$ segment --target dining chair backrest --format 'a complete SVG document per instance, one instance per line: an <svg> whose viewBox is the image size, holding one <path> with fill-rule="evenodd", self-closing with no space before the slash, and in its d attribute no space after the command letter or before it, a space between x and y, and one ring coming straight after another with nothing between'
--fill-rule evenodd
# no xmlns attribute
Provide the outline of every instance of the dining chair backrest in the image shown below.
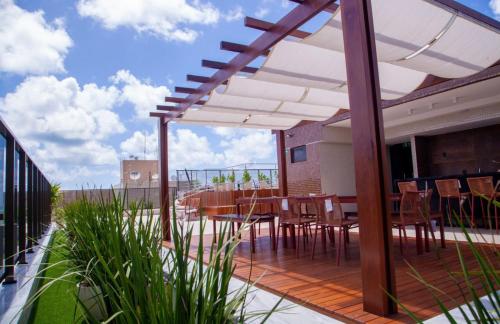
<svg viewBox="0 0 500 324"><path fill-rule="evenodd" d="M420 192L416 191L405 191L402 196L400 204L400 210L399 214L400 220L403 225L408 224L410 220L420 219L421 214L420 212L422 204L422 197Z"/></svg>
<svg viewBox="0 0 500 324"><path fill-rule="evenodd" d="M188 204L190 208L199 208L201 199L199 198L192 198L188 200L190 201L189 202Z"/></svg>
<svg viewBox="0 0 500 324"><path fill-rule="evenodd" d="M469 186L470 191L474 197L475 196L483 195L489 197L490 197L494 194L495 190L493 183L493 177L489 176L490 177L483 177L467 178L467 182Z"/></svg>
<svg viewBox="0 0 500 324"><path fill-rule="evenodd" d="M441 180L435 180L436 187L438 191L439 196L442 198L448 197L459 198L460 196L459 184L459 180L457 179L445 179Z"/></svg>
<svg viewBox="0 0 500 324"><path fill-rule="evenodd" d="M406 191L418 191L417 185L416 181L409 181L407 182L398 182L398 186L400 193L402 193Z"/></svg>
<svg viewBox="0 0 500 324"><path fill-rule="evenodd" d="M340 225L345 217L339 198L335 194L330 196L320 197L314 197L314 202L317 215L317 222L319 223L331 225Z"/></svg>
<svg viewBox="0 0 500 324"><path fill-rule="evenodd" d="M431 200L433 192L433 189L428 189L423 191L419 191L420 195L420 203L419 210L420 216L426 220L430 220L431 210Z"/></svg>

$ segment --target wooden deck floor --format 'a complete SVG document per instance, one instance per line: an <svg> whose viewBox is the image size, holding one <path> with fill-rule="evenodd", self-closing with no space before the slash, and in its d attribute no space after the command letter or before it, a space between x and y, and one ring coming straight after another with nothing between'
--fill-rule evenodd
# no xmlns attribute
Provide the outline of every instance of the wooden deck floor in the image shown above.
<svg viewBox="0 0 500 324"><path fill-rule="evenodd" d="M336 267L334 247L328 246L326 253L322 250L321 243L317 247L315 258L311 260L311 241L306 247L306 251L302 250L298 259L293 248L284 249L280 240L278 252L273 252L270 247L270 241L265 229L260 234L257 239L256 253L251 257L249 241L244 238L237 250L235 258L236 266L235 274L238 278L255 280L263 275L258 283L259 287L279 295L287 294L288 299L340 320L348 322L366 322L375 323L398 322L411 322L410 318L400 308L400 313L389 318L380 317L363 311L362 300L358 234L352 233L349 248L349 261L342 257L341 265ZM425 319L438 315L440 311L426 287L411 276L408 262L419 271L427 281L445 292L449 298L445 298L447 307L453 307L465 303L457 283L449 276L447 271L458 271L460 267L454 242L448 242L447 249L439 249L441 257L439 259L435 250L418 256L416 252L415 242L410 239L410 245L405 256L406 261L400 256L398 244L394 245L397 289L398 299L420 318ZM471 254L465 246L462 250L471 267L477 267ZM194 237L192 244L193 251L198 243L199 237ZM211 241L211 235L204 235L205 244ZM488 252L492 248L484 246ZM461 287L466 288L462 282Z"/></svg>

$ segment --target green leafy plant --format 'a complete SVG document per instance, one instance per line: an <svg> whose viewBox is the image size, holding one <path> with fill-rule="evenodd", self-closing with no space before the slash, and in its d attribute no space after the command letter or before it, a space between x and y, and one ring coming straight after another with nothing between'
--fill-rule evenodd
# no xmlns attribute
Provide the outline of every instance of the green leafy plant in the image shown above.
<svg viewBox="0 0 500 324"><path fill-rule="evenodd" d="M259 171L258 174L258 180L261 181L268 181L269 179L269 177L268 177L263 173Z"/></svg>
<svg viewBox="0 0 500 324"><path fill-rule="evenodd" d="M251 176L248 170L245 168L242 175L242 179L243 183L247 183L251 181Z"/></svg>
<svg viewBox="0 0 500 324"><path fill-rule="evenodd" d="M224 184L226 181L226 176L224 174L221 174L220 178L219 176L219 182L220 184Z"/></svg>
<svg viewBox="0 0 500 324"><path fill-rule="evenodd" d="M219 184L219 177L217 176L213 176L212 178L212 182L214 185Z"/></svg>
<svg viewBox="0 0 500 324"><path fill-rule="evenodd" d="M54 183L56 184L50 184L50 199L52 206L54 206L60 203L62 197L61 194L61 185L58 183Z"/></svg>
<svg viewBox="0 0 500 324"><path fill-rule="evenodd" d="M233 169L231 173L231 174L228 175L228 181L231 183L235 183L236 179L235 173Z"/></svg>
<svg viewBox="0 0 500 324"><path fill-rule="evenodd" d="M246 308L248 293L252 286L247 284L237 289L230 288L229 283L234 272L233 256L243 227L233 236L225 225L218 233L218 244L209 246L208 263L204 264L205 247L201 241L192 260L190 254L193 231L193 226L186 228L177 221L175 208L173 212L172 226L173 242L176 249L162 249L159 218L151 217L153 210L146 210L143 201L132 204L127 211L123 198L114 194L110 204L102 198L97 202L91 202L86 197L68 206L65 211L65 224L64 231L67 238L70 262L73 266L72 274L76 273L81 282L101 292L98 297L103 301L99 304L108 318L106 322L125 323L243 323L253 319L259 319L263 322L277 309L281 300L268 311L258 312L248 312ZM99 321L90 310L82 303L85 315L84 321L94 322ZM199 229L202 237L205 224L200 220Z"/></svg>

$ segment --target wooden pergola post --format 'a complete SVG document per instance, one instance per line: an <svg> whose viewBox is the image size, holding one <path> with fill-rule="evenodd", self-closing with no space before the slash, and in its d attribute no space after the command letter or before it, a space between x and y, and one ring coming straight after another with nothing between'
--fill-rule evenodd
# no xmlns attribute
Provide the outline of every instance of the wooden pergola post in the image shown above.
<svg viewBox="0 0 500 324"><path fill-rule="evenodd" d="M285 141L285 135L283 130L278 130L274 132L276 136L277 154L278 167L279 193L282 198L283 197L288 195L287 172Z"/></svg>
<svg viewBox="0 0 500 324"><path fill-rule="evenodd" d="M159 147L159 162L160 184L160 207L162 230L162 236L163 240L170 241L171 239L170 218L170 214L169 210L170 206L169 197L169 187L168 164L168 122L165 122L164 118L158 118Z"/></svg>
<svg viewBox="0 0 500 324"><path fill-rule="evenodd" d="M350 0L341 2L342 25L345 53L350 107L358 207L362 281L364 310L382 316L397 312L397 306L390 298L388 294L396 295L392 247L392 234L388 196L388 184L385 141L381 108L380 90L372 13L370 0Z"/></svg>

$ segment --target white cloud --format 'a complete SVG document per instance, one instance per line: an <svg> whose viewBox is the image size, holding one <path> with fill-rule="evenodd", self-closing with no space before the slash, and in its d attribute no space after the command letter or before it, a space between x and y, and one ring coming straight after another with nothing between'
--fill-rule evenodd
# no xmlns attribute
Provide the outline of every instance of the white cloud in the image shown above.
<svg viewBox="0 0 500 324"><path fill-rule="evenodd" d="M120 70L109 79L113 83L103 87L92 83L80 85L74 77L59 79L54 76L30 76L18 85L15 90L0 99L0 112L7 123L14 131L35 161L48 170L43 170L57 182L72 182L82 181L81 177L88 177L104 174L109 177L111 175L115 183L119 178L118 174L110 174L109 169L118 167L119 157L115 148L106 142L114 135L123 133L126 129L116 111L124 103L132 103L138 117L143 118L146 111L153 110L155 104L159 103L164 96L170 93L165 86L155 87L140 81L128 71ZM147 151L149 156L156 152L157 134L149 134L147 137L152 151ZM137 142L138 136L136 132L132 137L121 149L132 151L131 147L138 147Z"/></svg>
<svg viewBox="0 0 500 324"><path fill-rule="evenodd" d="M491 9L497 18L498 19L500 19L500 0L490 0L489 5Z"/></svg>
<svg viewBox="0 0 500 324"><path fill-rule="evenodd" d="M132 155L142 159L158 159L158 134L156 129L152 133L136 131L131 136L120 144L121 153L122 159L130 159Z"/></svg>
<svg viewBox="0 0 500 324"><path fill-rule="evenodd" d="M171 172L177 169L217 168L252 162L271 162L275 160L275 144L271 132L266 130L244 129L220 127L216 127L211 129L217 137L218 147L213 147L206 136L201 136L188 129L178 129L174 131L169 131L169 168ZM130 137L121 143L121 157L126 158L133 156L144 157L144 149L146 144L146 159L156 159L158 155L158 135L156 127L153 132L136 132Z"/></svg>
<svg viewBox="0 0 500 324"><path fill-rule="evenodd" d="M266 16L270 13L270 9L266 7L259 7L255 13L255 16L260 19L264 18Z"/></svg>
<svg viewBox="0 0 500 324"><path fill-rule="evenodd" d="M45 20L43 11L29 12L15 5L12 0L0 0L0 71L19 74L44 74L65 71L64 64L64 60L69 48L72 46L72 40L65 30L62 19L57 19L50 23Z"/></svg>
<svg viewBox="0 0 500 324"><path fill-rule="evenodd" d="M220 143L220 146L224 148L224 161L226 166L231 166L245 163L261 161L269 162L274 161L276 157L274 156L275 148L273 137L270 131L266 130L246 130L241 133L232 134L228 137L224 138Z"/></svg>
<svg viewBox="0 0 500 324"><path fill-rule="evenodd" d="M244 14L242 6L236 6L236 7L230 10L225 14L224 13L223 17L227 22L230 22L242 19L244 16Z"/></svg>
<svg viewBox="0 0 500 324"><path fill-rule="evenodd" d="M218 9L208 2L203 4L200 0L195 0L191 2L184 0L130 0L126 1L120 0L79 0L77 7L79 14L84 17L90 17L101 23L104 27L111 30L123 26L132 28L138 32L146 32L163 38L166 40L173 40L187 42L192 42L198 37L198 31L185 26L188 25L197 24L208 25L217 23L221 15Z"/></svg>
<svg viewBox="0 0 500 324"><path fill-rule="evenodd" d="M121 102L128 102L133 104L137 119L145 119L149 118L149 112L155 110L156 105L163 102L165 96L170 96L171 93L167 87L163 86L156 87L149 84L149 82L142 82L139 80L127 70L120 70L115 75L110 78L113 83L118 86L122 86L122 92L120 98Z"/></svg>
<svg viewBox="0 0 500 324"><path fill-rule="evenodd" d="M178 129L175 131L169 131L168 138L169 160L169 168L171 172L177 169L182 169L186 168L190 169L217 167L223 166L224 162L224 155L221 153L216 153L210 145L207 137L198 135L189 129ZM128 158L132 155L140 158L144 158L144 146L146 142L146 159L156 159L158 155L158 133L156 127L153 132L135 132L132 136L121 143L120 147L122 151L122 158Z"/></svg>

